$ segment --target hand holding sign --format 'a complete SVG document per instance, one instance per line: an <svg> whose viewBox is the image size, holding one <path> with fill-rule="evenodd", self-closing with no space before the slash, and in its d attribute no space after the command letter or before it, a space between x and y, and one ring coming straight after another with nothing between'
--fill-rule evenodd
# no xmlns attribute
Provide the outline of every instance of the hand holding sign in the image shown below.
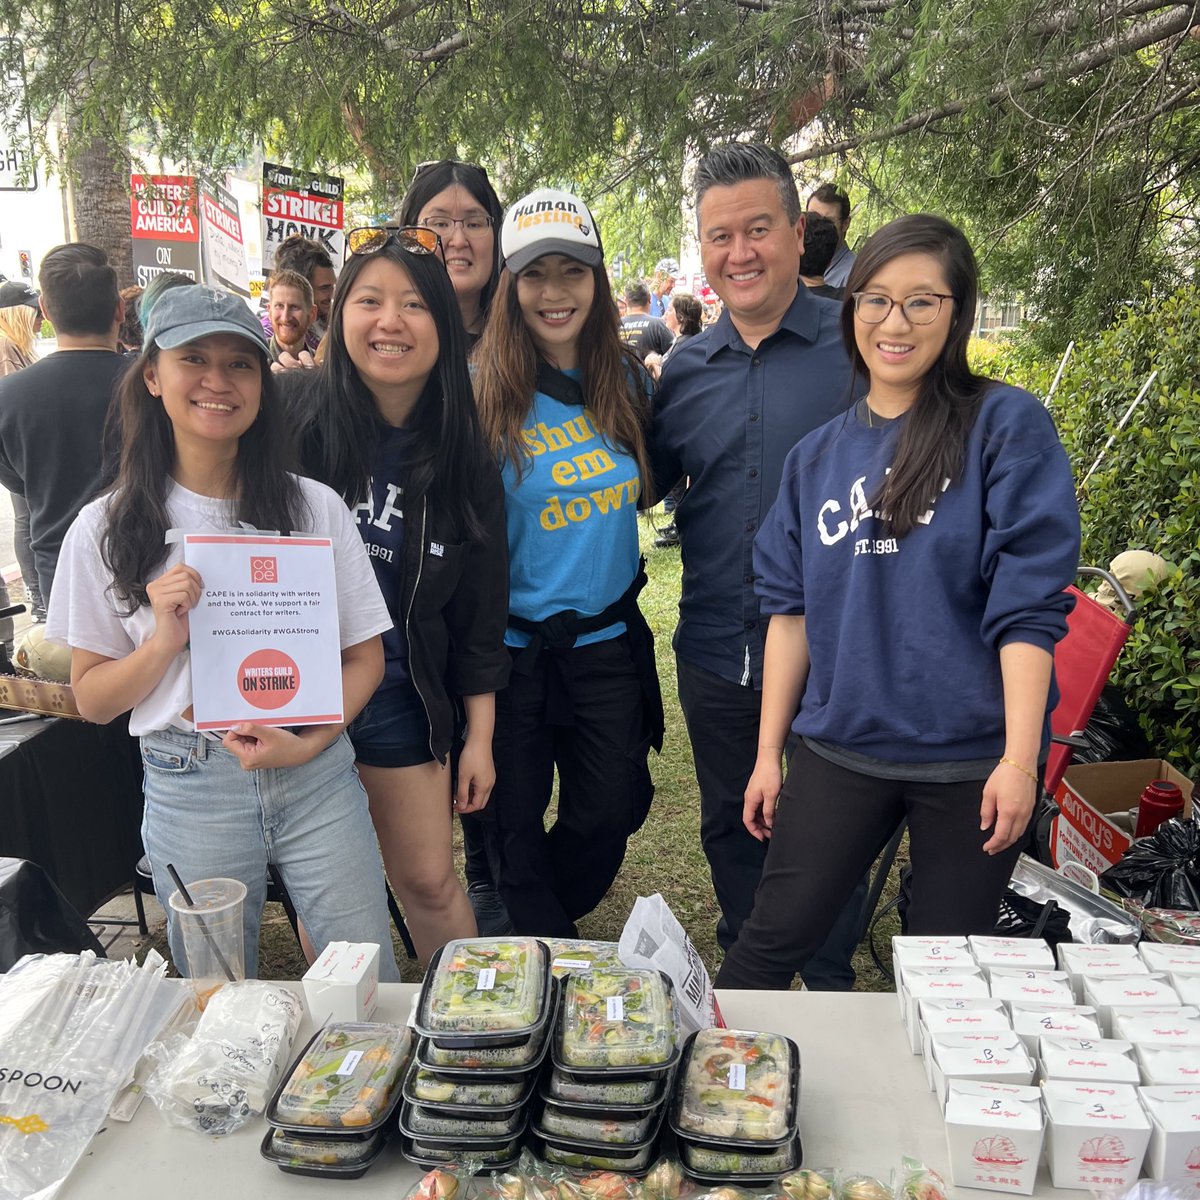
<svg viewBox="0 0 1200 1200"><path fill-rule="evenodd" d="M156 622L155 636L177 653L187 646L189 638L189 613L199 601L203 586L199 574L192 568L183 564L177 564L147 586L147 594Z"/></svg>

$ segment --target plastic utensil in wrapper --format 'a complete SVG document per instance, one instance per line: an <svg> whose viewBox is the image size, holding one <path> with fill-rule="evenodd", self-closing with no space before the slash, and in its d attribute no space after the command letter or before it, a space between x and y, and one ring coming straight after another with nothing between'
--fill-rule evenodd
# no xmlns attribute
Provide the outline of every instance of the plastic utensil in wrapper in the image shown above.
<svg viewBox="0 0 1200 1200"><path fill-rule="evenodd" d="M265 1114L269 1124L295 1132L373 1132L384 1125L400 1099L400 1081L411 1045L410 1030L398 1025L349 1022L330 1024L316 1033L277 1090Z"/></svg>
<svg viewBox="0 0 1200 1200"><path fill-rule="evenodd" d="M642 1074L667 1070L678 1058L675 1014L668 979L657 971L621 968L581 972L568 977L557 1036L553 1040L554 1060L559 1069L578 1076L593 1072L601 1075L619 1068Z"/></svg>

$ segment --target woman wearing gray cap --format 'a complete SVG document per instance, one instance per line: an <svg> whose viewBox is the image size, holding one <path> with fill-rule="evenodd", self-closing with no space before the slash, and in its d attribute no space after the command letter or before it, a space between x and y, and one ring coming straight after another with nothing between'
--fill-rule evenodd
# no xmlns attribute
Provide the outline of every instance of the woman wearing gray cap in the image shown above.
<svg viewBox="0 0 1200 1200"><path fill-rule="evenodd" d="M168 529L202 533L248 527L329 536L335 551L343 712L352 719L383 677L381 633L392 625L361 541L341 498L322 485L285 471L288 440L268 366L266 342L258 323L238 298L196 285L163 294L149 316L143 350L118 389L123 435L120 473L113 491L84 507L65 538L50 604L46 637L71 647L73 692L84 717L102 724L131 709L130 732L141 739L146 804L142 831L158 897L168 911L168 934L176 966L183 972L187 954L167 901L173 891L169 863L185 882L220 876L239 879L247 888L243 917L246 974L254 977L268 862L277 865L305 928L319 947L337 939L380 944L380 979L397 980L380 858L352 750L341 723L298 727L237 724L222 737L198 732L193 722L188 617L205 587L197 571L183 563L181 543L165 544Z"/></svg>

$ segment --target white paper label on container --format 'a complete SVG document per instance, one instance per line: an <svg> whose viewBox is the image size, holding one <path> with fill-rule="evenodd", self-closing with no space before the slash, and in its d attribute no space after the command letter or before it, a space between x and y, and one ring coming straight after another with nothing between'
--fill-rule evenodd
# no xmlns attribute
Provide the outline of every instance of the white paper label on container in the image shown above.
<svg viewBox="0 0 1200 1200"><path fill-rule="evenodd" d="M727 1086L730 1090L741 1091L745 1090L746 1084L746 1068L744 1064L735 1063L730 1065Z"/></svg>
<svg viewBox="0 0 1200 1200"><path fill-rule="evenodd" d="M481 969L479 973L476 986L476 990L490 990L495 987L496 969L490 967Z"/></svg>
<svg viewBox="0 0 1200 1200"><path fill-rule="evenodd" d="M348 1076L353 1074L359 1062L363 1056L364 1052L360 1050L349 1051L335 1072L336 1076Z"/></svg>
<svg viewBox="0 0 1200 1200"><path fill-rule="evenodd" d="M621 1021L625 1020L623 997L619 995L607 997L607 1019L610 1021Z"/></svg>
<svg viewBox="0 0 1200 1200"><path fill-rule="evenodd" d="M557 958L553 960L552 967L556 969L577 970L587 970L591 965L589 960L566 958Z"/></svg>

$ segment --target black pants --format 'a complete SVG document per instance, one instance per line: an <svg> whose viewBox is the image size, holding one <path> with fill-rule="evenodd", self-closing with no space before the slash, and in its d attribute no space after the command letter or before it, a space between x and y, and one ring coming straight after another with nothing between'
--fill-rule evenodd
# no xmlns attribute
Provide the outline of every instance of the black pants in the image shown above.
<svg viewBox="0 0 1200 1200"><path fill-rule="evenodd" d="M701 800L701 838L721 912L716 939L726 951L734 944L744 921L751 915L768 847L751 836L742 822L744 793L757 757L761 691L741 686L683 660L677 659L678 690L692 747ZM848 897L823 946L806 962L802 976L810 990L851 990L856 978L850 960L862 933L868 879L861 877Z"/></svg>
<svg viewBox="0 0 1200 1200"><path fill-rule="evenodd" d="M901 818L908 817L913 893L908 913L908 933L929 935L987 933L994 929L1000 901L1020 851L1021 841L994 857L981 852L992 831L981 831L979 815L984 779L958 783L903 782L878 779L834 765L800 744L780 796L764 870L753 911L727 955L715 983L722 988L788 989L794 976L821 945L858 880L894 832Z"/></svg>
<svg viewBox="0 0 1200 1200"><path fill-rule="evenodd" d="M565 651L543 650L529 675L513 672L508 687L497 694L494 749L497 783L485 812L499 854L499 891L518 934L559 937L576 937L575 921L593 909L605 895L623 863L627 840L645 822L653 792L647 761L650 741L642 687L625 635ZM570 725L554 724L546 704L551 671L565 672L574 710ZM551 798L555 767L559 778L557 820L548 832L543 821Z"/></svg>

